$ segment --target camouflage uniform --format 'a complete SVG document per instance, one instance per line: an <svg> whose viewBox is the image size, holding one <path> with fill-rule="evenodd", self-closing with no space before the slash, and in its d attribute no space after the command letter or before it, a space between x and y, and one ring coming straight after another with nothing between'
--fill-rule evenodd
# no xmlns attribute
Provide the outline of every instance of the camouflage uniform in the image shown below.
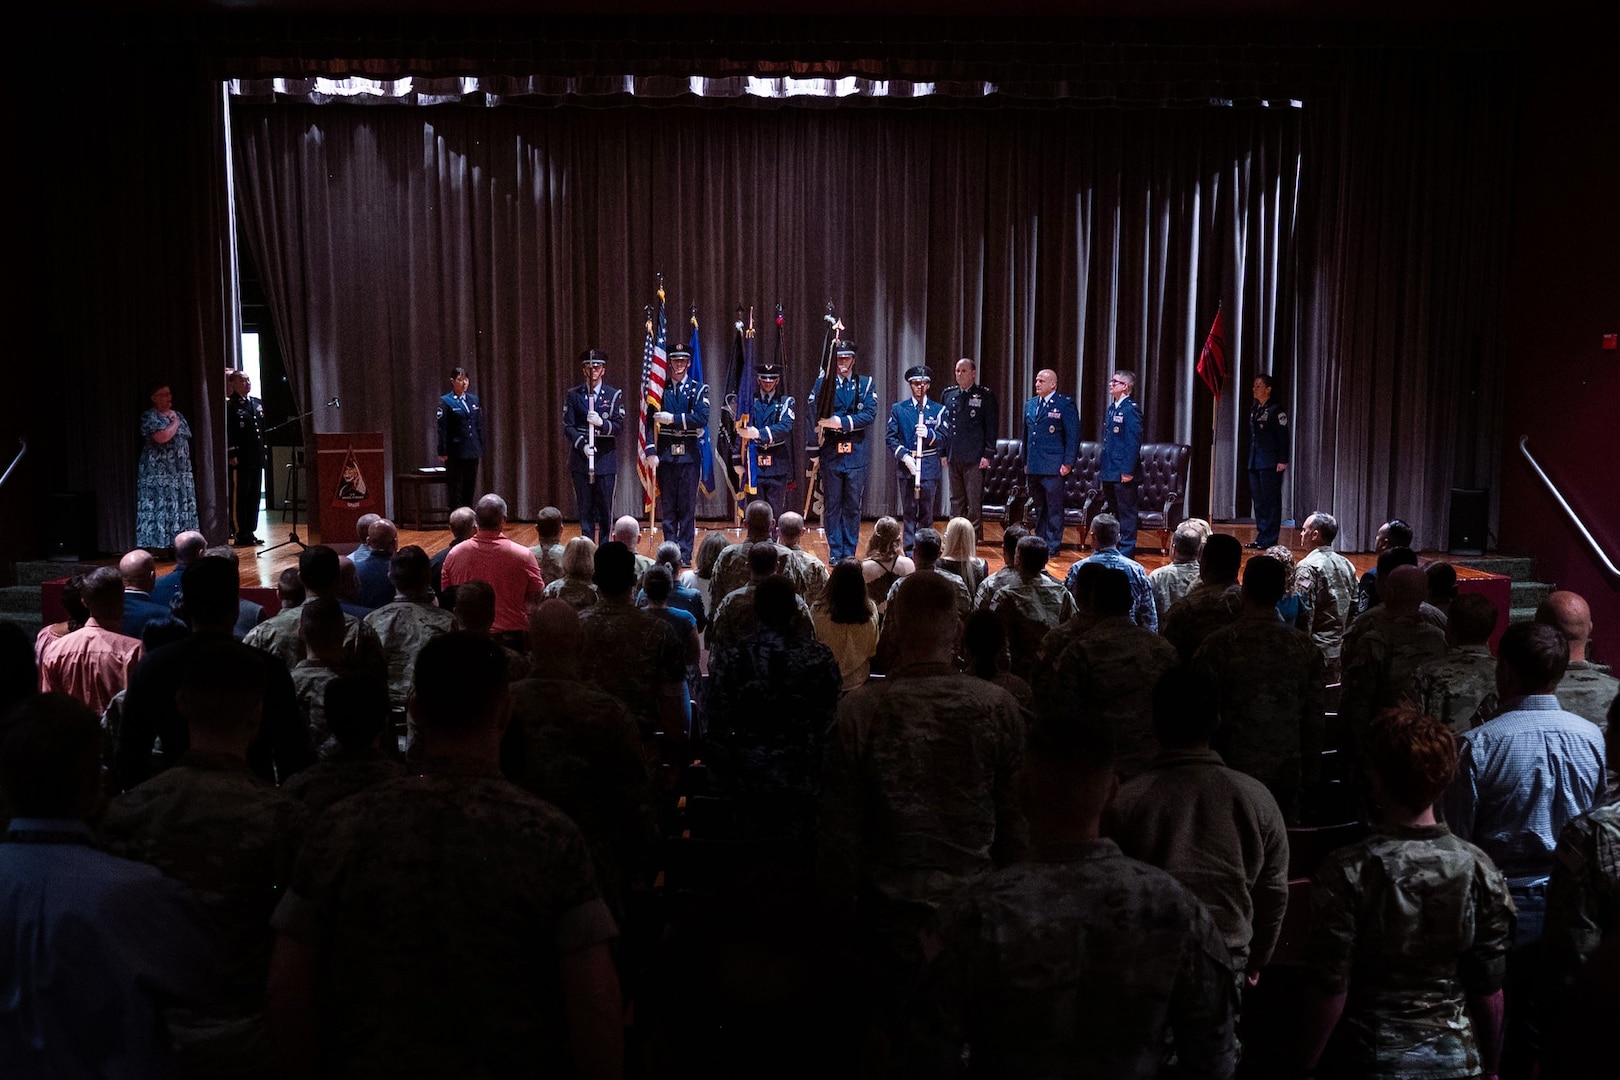
<svg viewBox="0 0 1620 1080"><path fill-rule="evenodd" d="M666 701L672 711L684 713L685 703L677 700L686 676L686 643L667 621L634 608L627 600L603 599L580 614L579 661L582 681L625 702L645 741L663 726L661 707Z"/></svg>
<svg viewBox="0 0 1620 1080"><path fill-rule="evenodd" d="M885 671L897 662L901 643L911 631L902 619L897 619L893 602L902 583L914 575L907 575L896 580L891 584L882 607L884 611L877 650L874 659L874 665L880 672ZM972 610L972 599L965 583L960 576L950 572L936 569L925 570L919 569L913 573L934 573L952 583L957 595L958 619L965 619Z"/></svg>
<svg viewBox="0 0 1620 1080"><path fill-rule="evenodd" d="M1306 958L1309 979L1326 995L1349 994L1345 1011L1323 1060L1322 1075L1454 1078L1478 1076L1482 1069L1465 998L1492 994L1503 986L1507 950L1513 930L1513 909L1505 879L1482 850L1450 834L1444 825L1404 827L1387 826L1369 838L1330 853L1312 883L1313 926Z"/></svg>
<svg viewBox="0 0 1620 1080"><path fill-rule="evenodd" d="M1323 721L1324 659L1307 635L1283 623L1274 610L1245 612L1234 624L1213 631L1192 658L1193 667L1213 680L1218 690L1222 723L1213 744L1228 766L1258 779L1272 792L1288 823L1298 822L1300 790L1315 781L1319 768Z"/></svg>
<svg viewBox="0 0 1620 1080"><path fill-rule="evenodd" d="M561 956L614 939L617 927L600 897L582 834L560 811L495 775L437 774L405 778L374 787L332 806L311 828L273 922L276 931L316 950L319 972L315 996L319 1057L328 1074L361 1077L438 1076L479 1079L571 1073L558 965Z"/></svg>
<svg viewBox="0 0 1620 1080"><path fill-rule="evenodd" d="M991 873L964 887L940 912L937 933L942 949L925 969L906 1045L906 1075L958 1076L965 1046L970 1047L972 1076L1063 1076L1142 1080L1164 1076L1172 1049L1179 1060L1178 1077L1232 1077L1235 1066L1234 1014L1237 994L1225 947L1206 908L1168 873L1124 856L1111 840L1102 839L1037 853L1035 859Z"/></svg>
<svg viewBox="0 0 1620 1080"><path fill-rule="evenodd" d="M916 571L934 573L951 582L956 589L958 613L959 618L965 619L973 611L973 596L963 578L954 572L940 568L937 565L926 571ZM885 611L892 610L892 605L899 588L907 577L901 577L891 584L885 600Z"/></svg>
<svg viewBox="0 0 1620 1080"><path fill-rule="evenodd" d="M591 582L559 578L548 583L542 591L542 599L561 599L574 607L576 611L581 612L595 605L599 598L595 586Z"/></svg>
<svg viewBox="0 0 1620 1080"><path fill-rule="evenodd" d="M1093 628L1100 621L1098 617L1087 611L1078 611L1075 615L1046 634L1035 654L1027 679L1032 688L1038 686L1044 687L1055 674L1058 659L1071 644Z"/></svg>
<svg viewBox="0 0 1620 1080"><path fill-rule="evenodd" d="M511 686L512 716L501 749L502 773L516 785L562 810L579 827L589 849L606 903L619 916L633 876L644 866L660 835L649 770L653 763L625 703L572 677L549 672L517 682Z"/></svg>
<svg viewBox="0 0 1620 1080"><path fill-rule="evenodd" d="M1544 1047L1556 1061L1563 1042L1558 1030L1561 1017L1564 1031L1570 1031L1570 1013L1584 1004L1576 999L1576 982L1605 939L1620 934L1620 804L1613 803L1594 809L1568 822L1560 835L1549 886L1543 944L1546 954L1546 979L1543 1015L1552 1020L1553 1032ZM1555 1075L1581 1075L1571 1064Z"/></svg>
<svg viewBox="0 0 1620 1080"><path fill-rule="evenodd" d="M1620 689L1620 681L1613 676L1607 666L1587 661L1571 661L1555 692L1561 708L1591 721L1602 730L1607 731L1607 711Z"/></svg>
<svg viewBox="0 0 1620 1080"><path fill-rule="evenodd" d="M1331 675L1337 677L1343 636L1354 616L1357 591L1357 577L1353 564L1329 545L1321 545L1300 559L1296 567L1296 592L1308 598L1313 613L1312 640L1323 652Z"/></svg>
<svg viewBox="0 0 1620 1080"><path fill-rule="evenodd" d="M562 561L565 545L561 543L549 545L538 543L529 549L540 568L543 581L549 584L563 579Z"/></svg>
<svg viewBox="0 0 1620 1080"><path fill-rule="evenodd" d="M1066 647L1056 660L1055 670L1049 681L1039 687L1040 708L1053 710L1053 716L1076 714L1106 721L1115 735L1115 771L1123 780L1138 774L1158 752L1158 741L1153 731L1152 694L1159 677L1177 666L1179 659L1173 647L1149 629L1133 623L1127 615L1104 618Z"/></svg>
<svg viewBox="0 0 1620 1080"><path fill-rule="evenodd" d="M1376 713L1401 701L1415 699L1417 692L1415 682L1417 670L1426 663L1447 657L1446 635L1419 615L1380 617L1370 629L1346 641L1340 714L1345 735L1358 738ZM1388 610L1387 604L1372 610Z"/></svg>
<svg viewBox="0 0 1620 1080"><path fill-rule="evenodd" d="M170 1025L191 1071L261 1070L267 1064L265 988L274 936L268 920L289 880L308 817L302 805L253 774L244 760L223 754L188 750L177 764L111 801L100 829L104 847L108 852L151 864L194 891L219 928L225 943L226 983L207 1009L170 1012Z"/></svg>
<svg viewBox="0 0 1620 1080"><path fill-rule="evenodd" d="M1213 632L1236 621L1242 606L1240 586L1234 584L1229 586L1201 582L1171 607L1160 627L1160 632L1177 650L1183 661L1189 661L1200 646Z"/></svg>
<svg viewBox="0 0 1620 1080"><path fill-rule="evenodd" d="M1445 656L1422 663L1413 675L1413 696L1421 711L1444 722L1458 735L1472 728L1475 714L1488 697L1494 698L1496 691L1496 662L1487 644L1451 646Z"/></svg>
<svg viewBox="0 0 1620 1080"><path fill-rule="evenodd" d="M1344 635L1341 656L1347 666L1357 644L1363 636L1397 616L1387 604L1381 602L1358 616ZM1448 620L1444 613L1426 601L1419 606L1418 618L1444 633Z"/></svg>
<svg viewBox="0 0 1620 1080"><path fill-rule="evenodd" d="M1024 845L1024 822L1014 800L1013 779L1021 762L1025 727L1017 702L1005 691L984 680L950 672L941 664L897 670L886 680L854 690L842 699L825 749L818 873L823 894L839 909L859 897L876 925L904 949L929 911L962 882L1008 862Z"/></svg>
<svg viewBox="0 0 1620 1080"><path fill-rule="evenodd" d="M711 763L723 787L751 805L738 819L760 825L759 832L808 836L813 825L820 784L823 739L837 707L842 679L833 651L809 635L783 635L763 629L731 647L710 656L709 740L718 750Z"/></svg>
<svg viewBox="0 0 1620 1080"><path fill-rule="evenodd" d="M1075 616L1078 610L1072 594L1059 582L1042 572L1028 578L1022 576L995 591L984 606L997 614L1005 630L1013 674L1028 680L1033 672L1034 661L1047 634Z"/></svg>
<svg viewBox="0 0 1620 1080"><path fill-rule="evenodd" d="M744 539L723 549L714 564L711 574L711 596L723 598L732 592L747 585L752 577L748 563L748 555L755 541ZM787 554L788 549L773 543L780 556Z"/></svg>
<svg viewBox="0 0 1620 1080"><path fill-rule="evenodd" d="M989 607L994 596L1003 588L1020 580L1016 568L1005 566L988 576L981 582L974 595L974 610L985 609Z"/></svg>
<svg viewBox="0 0 1620 1080"><path fill-rule="evenodd" d="M322 757L329 755L335 748L325 718L325 696L327 685L342 672L319 660L307 659L299 662L291 671L300 711L308 731L311 743Z"/></svg>
<svg viewBox="0 0 1620 1080"><path fill-rule="evenodd" d="M305 658L305 649L299 634L301 610L295 607L283 610L253 628L243 639L243 643L260 649L280 659L290 670ZM382 645L375 632L360 619L344 612L345 633L344 650L348 666L355 671L382 676L387 674L387 664Z"/></svg>
<svg viewBox="0 0 1620 1080"><path fill-rule="evenodd" d="M707 645L711 655L743 642L747 638L761 629L754 612L753 594L755 586L752 582L725 595L716 608L707 634ZM796 596L796 613L792 625L792 631L814 637L812 613L802 596Z"/></svg>
<svg viewBox="0 0 1620 1080"><path fill-rule="evenodd" d="M1171 606L1194 588L1199 580L1200 567L1196 560L1186 562L1166 564L1150 572L1148 578L1158 620L1162 624Z"/></svg>
<svg viewBox="0 0 1620 1080"><path fill-rule="evenodd" d="M415 660L422 647L431 639L452 629L454 620L449 612L432 604L409 600L398 600L375 610L363 622L377 634L386 658L390 701L393 708L402 710L406 705L413 682Z"/></svg>
<svg viewBox="0 0 1620 1080"><path fill-rule="evenodd" d="M300 802L312 813L319 813L329 806L361 790L405 775L405 767L398 761L384 756L381 751L373 748L351 752L338 747L330 756L294 775L281 788L282 792Z"/></svg>
<svg viewBox="0 0 1620 1080"><path fill-rule="evenodd" d="M787 548L788 557L784 570L785 575L793 582L795 590L813 609L823 595L830 576L830 568L819 557L798 547Z"/></svg>

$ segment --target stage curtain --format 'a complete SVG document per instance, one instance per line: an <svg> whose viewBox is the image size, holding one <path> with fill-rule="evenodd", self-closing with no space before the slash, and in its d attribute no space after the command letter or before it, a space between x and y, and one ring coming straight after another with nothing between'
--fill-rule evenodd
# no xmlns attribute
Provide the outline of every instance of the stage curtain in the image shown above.
<svg viewBox="0 0 1620 1080"><path fill-rule="evenodd" d="M1001 398L1005 432L1013 435L1037 368L1052 367L1079 401L1084 437L1098 438L1108 372L1122 366L1138 372L1148 440L1194 443L1195 508L1208 499L1211 429L1230 442L1248 373L1278 370L1290 383L1298 360L1295 239L1303 117L1298 108L833 110L371 108L235 104L232 124L242 233L262 273L298 398L307 408L340 396L342 410L318 410L313 430L384 430L392 452L389 473L434 462L433 408L452 364L470 368L491 434L479 486L505 494L516 518L553 503L573 513L560 420L563 390L578 381L577 352L592 345L610 353L609 382L637 395L643 311L661 269L668 292L672 341L684 337L690 307L698 307L709 378L719 401L735 305L754 305L763 353L774 347L773 305L787 309L787 390L802 401L809 388L825 303L832 299L880 392L880 426L912 363L932 364L940 393L958 356L973 356ZM1240 374L1213 410L1192 365L1218 303L1224 302ZM875 446L867 515L897 510L897 488L890 454ZM1218 517L1239 509L1235 450L1217 454L1213 498ZM618 510L639 512L641 495L622 439ZM703 517L727 514L719 496L702 506Z"/></svg>

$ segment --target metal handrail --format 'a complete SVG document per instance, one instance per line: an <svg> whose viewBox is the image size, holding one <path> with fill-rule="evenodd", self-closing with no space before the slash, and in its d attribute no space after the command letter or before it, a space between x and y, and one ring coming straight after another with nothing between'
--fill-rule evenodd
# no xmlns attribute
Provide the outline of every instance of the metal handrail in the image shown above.
<svg viewBox="0 0 1620 1080"><path fill-rule="evenodd" d="M1532 454L1528 446L1528 435L1523 435L1519 441L1519 447L1523 456L1571 523L1611 578L1620 581L1620 568L1603 550L1594 536L1569 503L1551 478Z"/></svg>
<svg viewBox="0 0 1620 1080"><path fill-rule="evenodd" d="M26 438L19 437L20 449L6 469L3 475L0 475L0 486L3 486L24 456L27 450Z"/></svg>

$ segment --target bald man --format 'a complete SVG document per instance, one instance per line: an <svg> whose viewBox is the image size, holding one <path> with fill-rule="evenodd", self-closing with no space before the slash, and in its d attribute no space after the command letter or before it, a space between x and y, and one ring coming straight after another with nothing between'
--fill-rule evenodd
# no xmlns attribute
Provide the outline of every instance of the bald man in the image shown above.
<svg viewBox="0 0 1620 1080"><path fill-rule="evenodd" d="M1588 661L1586 657L1593 626L1589 604L1579 594L1569 591L1552 592L1538 607L1534 621L1556 628L1569 642L1569 664L1555 691L1561 708L1591 721L1601 729L1607 730L1607 712L1620 690L1620 680L1614 677L1607 666Z"/></svg>
<svg viewBox="0 0 1620 1080"><path fill-rule="evenodd" d="M1024 461L1035 520L1035 531L1048 545L1049 553L1056 553L1062 544L1063 528L1064 479L1072 470L1078 454L1080 424L1073 398L1056 392L1057 376L1052 369L1042 369L1035 377L1035 394L1024 406Z"/></svg>
<svg viewBox="0 0 1620 1080"><path fill-rule="evenodd" d="M202 556L208 545L203 533L193 530L177 533L174 542L176 565L173 571L156 580L150 592L153 600L166 606L171 605L174 598L179 594L182 575L185 569Z"/></svg>
<svg viewBox="0 0 1620 1080"><path fill-rule="evenodd" d="M126 554L120 561L118 569L124 585L124 612L120 632L130 637L141 639L148 625L164 625L174 621L168 605L156 601L151 595L155 582L155 560L147 550L138 548Z"/></svg>

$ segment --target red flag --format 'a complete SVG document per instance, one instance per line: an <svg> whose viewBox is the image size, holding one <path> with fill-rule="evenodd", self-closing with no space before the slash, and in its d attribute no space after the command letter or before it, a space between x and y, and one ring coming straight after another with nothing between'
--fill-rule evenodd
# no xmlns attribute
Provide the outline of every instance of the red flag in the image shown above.
<svg viewBox="0 0 1620 1080"><path fill-rule="evenodd" d="M1228 375L1224 333L1223 312L1219 307L1196 365L1196 373L1209 389L1217 401L1221 384Z"/></svg>

